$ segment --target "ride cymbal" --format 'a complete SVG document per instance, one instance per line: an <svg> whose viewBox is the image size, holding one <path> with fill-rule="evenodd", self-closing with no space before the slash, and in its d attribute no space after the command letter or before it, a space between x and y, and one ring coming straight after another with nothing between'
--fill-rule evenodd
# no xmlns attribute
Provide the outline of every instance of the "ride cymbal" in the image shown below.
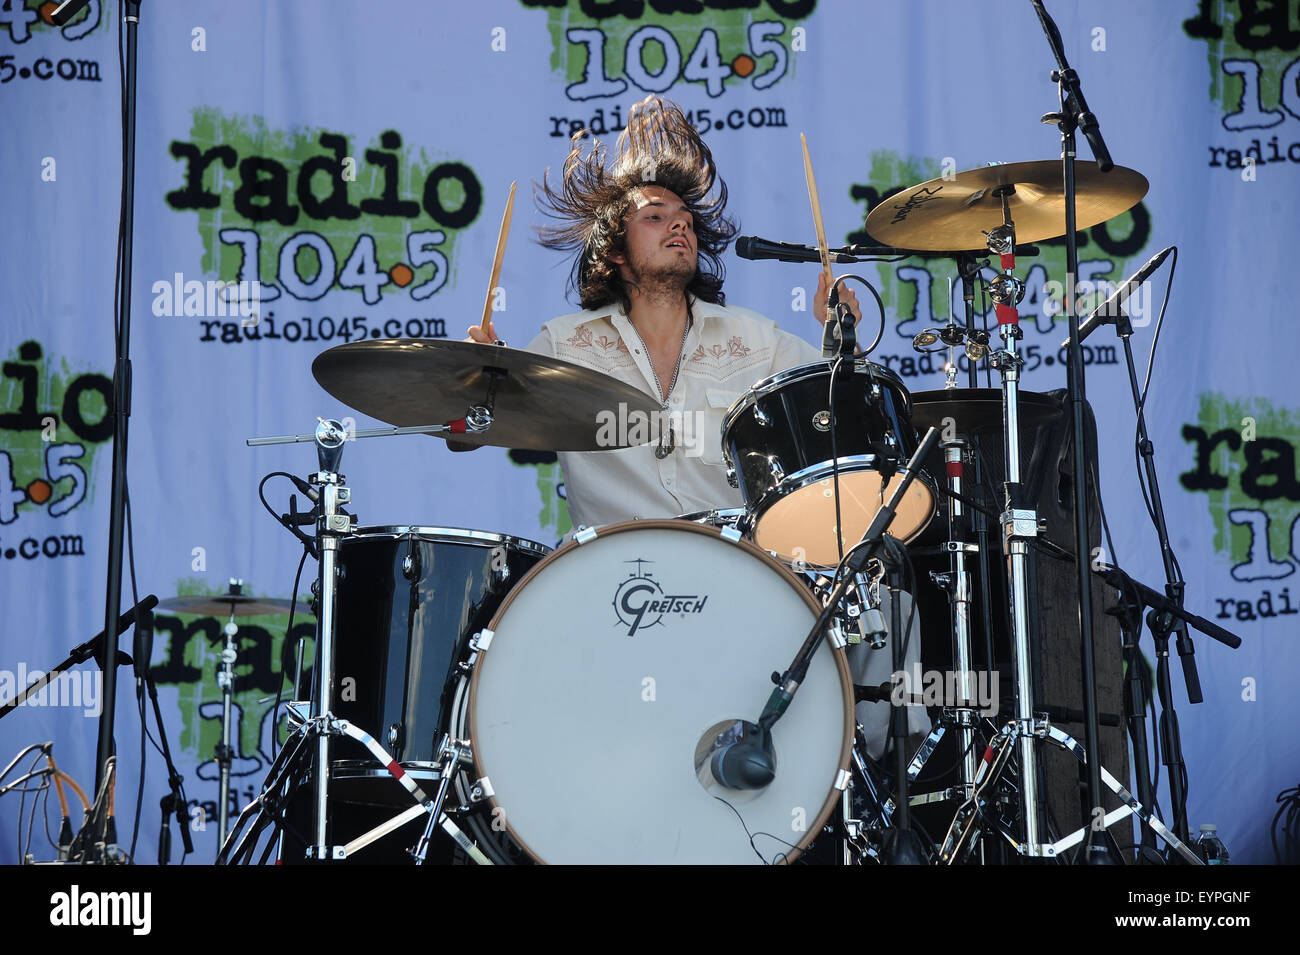
<svg viewBox="0 0 1300 955"><path fill-rule="evenodd" d="M1046 160L1002 164L974 169L915 185L880 202L866 218L866 231L879 242L901 248L928 251L984 251L988 247L984 233L1004 224L1002 198L1006 199L1017 243L1031 243L1065 235L1065 200L1060 161ZM1115 217L1137 204L1148 191L1149 181L1133 169L1117 166L1103 175L1095 162L1078 161L1075 165L1076 186L1076 228L1082 230Z"/></svg>

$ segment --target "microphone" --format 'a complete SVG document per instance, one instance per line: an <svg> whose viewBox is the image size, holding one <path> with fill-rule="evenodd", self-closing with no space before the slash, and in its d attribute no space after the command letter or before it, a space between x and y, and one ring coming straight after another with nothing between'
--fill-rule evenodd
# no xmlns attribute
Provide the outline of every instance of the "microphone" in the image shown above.
<svg viewBox="0 0 1300 955"><path fill-rule="evenodd" d="M154 616L152 610L142 607L137 616L134 637L133 655L134 659L134 672L138 681L146 681L151 660L153 647L153 620Z"/></svg>
<svg viewBox="0 0 1300 955"><path fill-rule="evenodd" d="M1093 310L1079 328L1079 340L1081 344L1092 331L1101 326L1112 323L1118 316L1120 305L1148 279L1176 247L1171 246L1159 252L1154 256L1121 286L1103 303ZM1070 342L1068 336L1062 343L1062 347L1068 346Z"/></svg>
<svg viewBox="0 0 1300 955"><path fill-rule="evenodd" d="M776 775L775 758L770 729L746 720L737 720L727 729L716 735L713 753L709 758L709 771L716 782L726 788L734 790L753 790L762 789L772 782Z"/></svg>
<svg viewBox="0 0 1300 955"><path fill-rule="evenodd" d="M798 244L773 241L754 236L741 236L736 239L735 248L736 252L740 257L752 260L771 259L787 262L810 262L819 263L821 259L817 248ZM857 258L837 250L830 250L829 257L832 262L843 263L855 263Z"/></svg>
<svg viewBox="0 0 1300 955"><path fill-rule="evenodd" d="M317 489L304 480L295 475L289 474L288 476L292 482L298 489L302 493L314 504L319 503L320 499L320 495Z"/></svg>

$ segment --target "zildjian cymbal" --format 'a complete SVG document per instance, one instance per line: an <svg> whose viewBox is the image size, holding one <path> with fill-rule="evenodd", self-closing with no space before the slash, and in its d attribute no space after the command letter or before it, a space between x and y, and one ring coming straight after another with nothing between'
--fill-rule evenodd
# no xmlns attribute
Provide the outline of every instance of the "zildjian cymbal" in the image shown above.
<svg viewBox="0 0 1300 955"><path fill-rule="evenodd" d="M928 251L984 251L988 247L984 233L1004 224L1003 205L1004 196L1018 243L1031 243L1065 235L1066 227L1061 162L1048 160L1002 164L974 169L915 185L879 203L866 219L866 231L879 242L901 248ZM1075 166L1076 186L1076 228L1082 230L1112 218L1137 205L1150 186L1143 174L1119 165L1103 175L1095 162L1078 161Z"/></svg>
<svg viewBox="0 0 1300 955"><path fill-rule="evenodd" d="M310 610L304 605L288 600L255 598L247 595L226 593L228 594L170 598L159 602L158 608L174 611L181 614L226 618L230 617L286 615L293 609L296 614L310 615Z"/></svg>
<svg viewBox="0 0 1300 955"><path fill-rule="evenodd" d="M604 450L629 446L626 432L643 432L645 441L656 439L655 428L619 428L614 436L601 424L613 413L619 421L641 414L652 424L661 408L651 395L605 374L555 358L499 345L438 339L391 339L353 342L331 348L317 356L311 370L325 391L359 412L400 427L446 423L466 417L471 407L492 404L493 424L484 432L441 435L457 443L535 450L568 451Z"/></svg>

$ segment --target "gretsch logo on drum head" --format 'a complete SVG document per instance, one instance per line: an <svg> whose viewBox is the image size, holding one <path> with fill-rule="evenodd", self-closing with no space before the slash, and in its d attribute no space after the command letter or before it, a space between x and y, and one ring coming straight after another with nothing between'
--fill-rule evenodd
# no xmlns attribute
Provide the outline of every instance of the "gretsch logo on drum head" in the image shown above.
<svg viewBox="0 0 1300 955"><path fill-rule="evenodd" d="M670 614L684 615L702 612L708 595L690 594L666 594L650 572L644 570L642 565L652 563L641 559L626 562L637 565L635 571L619 584L613 602L620 624L628 628L628 637L633 636L637 631L662 624L664 616Z"/></svg>

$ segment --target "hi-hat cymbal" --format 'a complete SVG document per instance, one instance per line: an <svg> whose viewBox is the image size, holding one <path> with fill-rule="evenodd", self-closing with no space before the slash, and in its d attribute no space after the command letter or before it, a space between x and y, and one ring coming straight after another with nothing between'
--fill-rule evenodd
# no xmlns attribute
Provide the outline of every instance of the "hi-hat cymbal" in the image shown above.
<svg viewBox="0 0 1300 955"><path fill-rule="evenodd" d="M866 219L866 231L879 242L902 248L935 251L980 251L988 249L984 232L1004 224L1002 198L1005 194L1017 243L1031 243L1065 235L1066 230L1061 161L1047 160L1002 164L974 169L915 185L879 203ZM1100 173L1095 162L1078 161L1075 165L1076 186L1076 228L1082 230L1115 217L1138 203L1149 189L1148 179L1134 170L1116 165L1109 173Z"/></svg>
<svg viewBox="0 0 1300 955"><path fill-rule="evenodd" d="M957 435L982 434L999 431L1003 426L1002 391L997 388L957 388L915 392L911 395L913 403L912 425L922 434L931 426L945 428L948 419L952 420ZM1036 429L1049 422L1061 413L1061 403L1049 395L1020 389L1018 393L1019 424L1022 429Z"/></svg>
<svg viewBox="0 0 1300 955"><path fill-rule="evenodd" d="M496 376L493 404L494 422L486 432L442 435L458 443L534 450L581 451L626 447L626 434L600 434L602 420L612 413L617 421L638 413L653 417L661 408L649 394L605 374L555 358L499 345L438 339L391 339L353 342L331 348L317 356L311 368L316 379L326 391L357 411L399 427L446 423L464 417L471 406L484 405ZM617 431L655 430L622 428Z"/></svg>
<svg viewBox="0 0 1300 955"><path fill-rule="evenodd" d="M228 618L233 615L238 617L272 615L287 615L292 608L296 614L310 615L310 609L301 603L294 604L291 600L255 598L247 595L226 593L228 594L169 598L158 603L159 609L171 610L182 614Z"/></svg>

